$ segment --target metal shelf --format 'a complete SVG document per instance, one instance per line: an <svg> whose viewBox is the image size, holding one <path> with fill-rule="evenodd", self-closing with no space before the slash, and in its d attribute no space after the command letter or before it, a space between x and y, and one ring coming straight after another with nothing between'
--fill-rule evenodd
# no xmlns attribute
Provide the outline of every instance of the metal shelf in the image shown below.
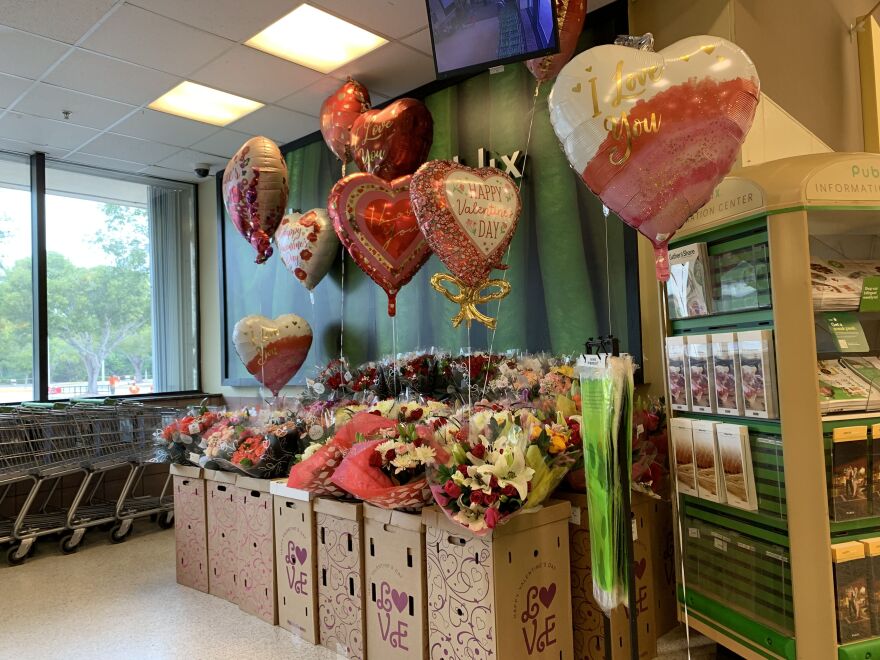
<svg viewBox="0 0 880 660"><path fill-rule="evenodd" d="M764 433L776 435L781 435L781 422L777 419L764 419L734 416L700 413L688 411L677 411L672 411L673 417L681 417L700 420L713 421L720 423L736 424L747 426L750 432L759 433Z"/></svg>

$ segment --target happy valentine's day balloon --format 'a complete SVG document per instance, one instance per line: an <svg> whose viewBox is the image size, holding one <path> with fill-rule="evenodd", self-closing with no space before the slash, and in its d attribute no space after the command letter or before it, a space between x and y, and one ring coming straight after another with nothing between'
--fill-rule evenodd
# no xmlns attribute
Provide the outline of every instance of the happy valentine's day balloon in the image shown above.
<svg viewBox="0 0 880 660"><path fill-rule="evenodd" d="M312 329L305 320L294 314L286 314L273 320L259 315L253 315L243 318L234 326L233 341L236 351L248 371L277 397L279 392L297 373L307 357L312 341Z"/></svg>
<svg viewBox="0 0 880 660"><path fill-rule="evenodd" d="M351 130L351 149L354 159L361 171L372 173L387 181L413 173L426 159L433 140L433 121L429 110L422 102L415 99L405 98L394 102L382 109L368 110L354 120Z"/></svg>
<svg viewBox="0 0 880 660"><path fill-rule="evenodd" d="M288 196L287 167L276 144L266 137L254 137L241 146L226 166L222 182L225 205L233 225L257 251L256 263L263 263L273 254L270 242L283 216Z"/></svg>
<svg viewBox="0 0 880 660"><path fill-rule="evenodd" d="M559 36L559 53L531 59L526 62L526 66L539 82L554 78L571 58L576 48L578 39L582 31L587 11L587 0L555 0L555 4Z"/></svg>
<svg viewBox="0 0 880 660"><path fill-rule="evenodd" d="M370 99L368 90L358 82L350 78L344 84L323 102L320 112L321 131L326 144L337 157L345 163L351 160L350 148L351 128L355 119L370 108Z"/></svg>
<svg viewBox="0 0 880 660"><path fill-rule="evenodd" d="M470 168L453 161L435 160L425 164L412 176L411 199L419 226L431 249L455 277L439 274L432 278L433 287L462 307L461 313L452 320L455 327L463 320L477 320L493 328L495 322L476 310L477 304L502 297L510 290L507 281L487 279L494 268L507 268L502 263L507 248L516 230L521 207L518 189L508 176L496 168ZM450 293L443 285L444 281L454 282L459 288L458 293ZM486 295L480 291L490 285L499 290Z"/></svg>
<svg viewBox="0 0 880 660"><path fill-rule="evenodd" d="M281 259L286 267L306 289L311 291L323 278L331 268L339 246L339 241L333 229L331 221L325 209L318 208L302 213L296 212L285 215L275 235L275 241Z"/></svg>
<svg viewBox="0 0 880 660"><path fill-rule="evenodd" d="M388 298L388 315L396 316L396 293L407 284L430 256L430 250L418 226L410 201L410 175L388 182L370 173L355 173L340 179L334 186L328 198L328 211L339 239L362 270L386 291Z"/></svg>
<svg viewBox="0 0 880 660"><path fill-rule="evenodd" d="M759 96L759 79L753 63L738 46L718 37L697 36L682 40L657 53L622 46L600 45L577 56L560 72L548 100L552 125L571 164L594 193L625 222L638 230L654 244L657 277L664 281L669 278L667 243L684 221L707 202L718 184L733 166L753 119Z"/></svg>

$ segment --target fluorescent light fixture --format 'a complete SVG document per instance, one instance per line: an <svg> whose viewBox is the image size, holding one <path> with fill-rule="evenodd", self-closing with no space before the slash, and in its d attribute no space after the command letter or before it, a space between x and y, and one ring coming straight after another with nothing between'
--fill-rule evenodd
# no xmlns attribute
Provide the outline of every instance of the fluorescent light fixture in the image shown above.
<svg viewBox="0 0 880 660"><path fill-rule="evenodd" d="M218 126L224 126L264 106L264 104L188 81L184 81L148 105L149 108L171 114Z"/></svg>
<svg viewBox="0 0 880 660"><path fill-rule="evenodd" d="M384 44L387 40L339 18L306 4L303 4L244 43L249 46L326 74Z"/></svg>

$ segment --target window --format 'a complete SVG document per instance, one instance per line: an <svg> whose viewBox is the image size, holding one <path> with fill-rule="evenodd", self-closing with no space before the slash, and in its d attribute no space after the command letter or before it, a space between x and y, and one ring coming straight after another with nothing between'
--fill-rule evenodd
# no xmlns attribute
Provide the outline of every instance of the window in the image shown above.
<svg viewBox="0 0 880 660"><path fill-rule="evenodd" d="M0 391L0 400L46 399L191 391L199 388L196 301L196 236L193 186L113 173L56 162L45 163L45 254L46 269L44 330L46 350L39 363L45 366L45 382L34 385L33 369L21 374L24 357L0 355L0 379L10 372ZM13 333L33 352L34 325L24 325L30 312L18 298L37 300L38 283L31 287L30 232L26 239L4 240L0 256L0 343ZM0 213L0 232L8 224L30 224L30 193L26 186L16 192L23 195L24 221L5 224ZM0 208L17 209L6 201L5 179L0 179ZM4 296L17 296L16 303L7 311Z"/></svg>

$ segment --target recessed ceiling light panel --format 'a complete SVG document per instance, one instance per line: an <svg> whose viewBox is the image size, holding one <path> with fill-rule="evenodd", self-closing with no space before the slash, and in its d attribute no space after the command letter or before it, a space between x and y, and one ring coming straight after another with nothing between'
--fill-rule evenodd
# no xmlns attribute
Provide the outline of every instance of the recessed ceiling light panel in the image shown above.
<svg viewBox="0 0 880 660"><path fill-rule="evenodd" d="M224 126L264 106L264 104L188 81L184 81L151 103L148 107L152 109L210 124L218 126Z"/></svg>
<svg viewBox="0 0 880 660"><path fill-rule="evenodd" d="M304 3L244 43L249 46L323 73L328 73L387 43L386 39L309 5Z"/></svg>

